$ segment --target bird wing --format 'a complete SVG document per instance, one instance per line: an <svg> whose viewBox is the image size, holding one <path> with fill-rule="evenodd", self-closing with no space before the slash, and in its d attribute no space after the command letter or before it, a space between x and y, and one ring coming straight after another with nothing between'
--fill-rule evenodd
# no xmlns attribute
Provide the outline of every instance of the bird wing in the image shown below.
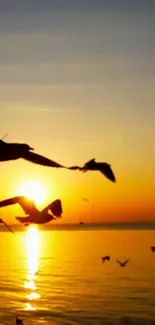
<svg viewBox="0 0 155 325"><path fill-rule="evenodd" d="M70 166L72 167L68 167L67 169L74 170L83 170L83 168L78 166Z"/></svg>
<svg viewBox="0 0 155 325"><path fill-rule="evenodd" d="M129 259L123 262L125 263L122 264L126 265L129 261Z"/></svg>
<svg viewBox="0 0 155 325"><path fill-rule="evenodd" d="M53 215L57 217L61 217L62 211L63 213L61 201L58 199L56 200L51 203L45 208L40 212L48 212L49 209L53 214Z"/></svg>
<svg viewBox="0 0 155 325"><path fill-rule="evenodd" d="M96 163L95 160L95 158L92 159L85 163L83 167L86 168L90 166L88 165L91 165L95 163Z"/></svg>
<svg viewBox="0 0 155 325"><path fill-rule="evenodd" d="M96 170L98 170L107 178L113 182L116 182L116 179L114 174L109 164L102 162L104 163L96 163Z"/></svg>
<svg viewBox="0 0 155 325"><path fill-rule="evenodd" d="M66 167L58 163L47 158L43 156L29 151L30 152L28 152L22 156L22 158L31 162L37 164L50 167L62 168L66 168Z"/></svg>
<svg viewBox="0 0 155 325"><path fill-rule="evenodd" d="M38 212L38 210L35 205L33 201L34 200L31 200L24 196L19 196L15 197L1 201L0 202L0 207L4 207L10 205L16 204L16 203L20 204L20 205L26 214L29 214Z"/></svg>
<svg viewBox="0 0 155 325"><path fill-rule="evenodd" d="M3 222L5 221L0 218L0 223L3 223L9 231L15 234L15 232L9 227L10 226L6 224L8 223Z"/></svg>
<svg viewBox="0 0 155 325"><path fill-rule="evenodd" d="M121 265L121 262L118 260L115 261L120 265Z"/></svg>

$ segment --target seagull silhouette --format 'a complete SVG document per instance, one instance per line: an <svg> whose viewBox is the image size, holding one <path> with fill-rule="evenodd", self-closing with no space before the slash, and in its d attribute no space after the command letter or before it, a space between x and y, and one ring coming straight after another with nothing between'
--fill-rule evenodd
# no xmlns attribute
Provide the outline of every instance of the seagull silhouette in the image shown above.
<svg viewBox="0 0 155 325"><path fill-rule="evenodd" d="M62 208L61 201L58 199L54 201L47 206L41 211L38 210L35 205L34 201L24 196L19 196L1 201L0 202L0 208L18 203L22 208L27 215L26 217L16 217L16 219L20 222L26 224L24 225L33 224L43 224L55 219L61 217L62 211L63 213ZM53 215L48 213L48 211L52 211Z"/></svg>
<svg viewBox="0 0 155 325"><path fill-rule="evenodd" d="M116 179L114 174L109 164L105 162L96 162L94 158L89 161L85 163L83 167L75 166L70 167L69 169L74 170L79 170L84 172L91 171L99 171L106 177L113 182L116 182Z"/></svg>
<svg viewBox="0 0 155 325"><path fill-rule="evenodd" d="M21 158L33 163L38 164L44 166L60 168L68 168L62 165L43 156L33 152L31 151L35 149L31 147L27 144L15 143L6 143L5 141L1 140L0 141L0 161L5 161L16 160Z"/></svg>
<svg viewBox="0 0 155 325"><path fill-rule="evenodd" d="M150 249L151 247L152 252L155 252L155 246L151 246Z"/></svg>
<svg viewBox="0 0 155 325"><path fill-rule="evenodd" d="M105 256L101 258L101 259L103 263L107 260L108 261L110 261L110 256Z"/></svg>
<svg viewBox="0 0 155 325"><path fill-rule="evenodd" d="M124 260L126 261L122 262L118 260L116 261L121 267L125 267L126 265L129 261L130 260Z"/></svg>

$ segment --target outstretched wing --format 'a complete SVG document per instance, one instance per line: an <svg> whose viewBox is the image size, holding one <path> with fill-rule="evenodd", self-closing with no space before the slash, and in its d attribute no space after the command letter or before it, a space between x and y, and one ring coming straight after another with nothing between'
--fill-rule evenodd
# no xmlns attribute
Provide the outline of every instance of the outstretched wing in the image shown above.
<svg viewBox="0 0 155 325"><path fill-rule="evenodd" d="M123 264L118 260L115 261L120 265Z"/></svg>
<svg viewBox="0 0 155 325"><path fill-rule="evenodd" d="M63 213L61 201L58 199L56 200L50 204L44 209L40 212L47 212L49 210L52 212L55 217L61 217L62 211Z"/></svg>
<svg viewBox="0 0 155 325"><path fill-rule="evenodd" d="M97 167L96 165L97 168L96 169L100 171L104 176L113 182L116 182L116 179L114 174L109 164L105 163L96 163Z"/></svg>
<svg viewBox="0 0 155 325"><path fill-rule="evenodd" d="M6 224L8 223L3 222L5 221L0 218L0 223L3 223L9 231L15 234L15 232Z"/></svg>
<svg viewBox="0 0 155 325"><path fill-rule="evenodd" d="M37 164L50 167L62 168L66 168L66 167L58 163L47 158L43 156L29 151L29 152L26 153L22 158L31 162Z"/></svg>
<svg viewBox="0 0 155 325"><path fill-rule="evenodd" d="M1 201L0 202L0 207L4 207L9 205L18 204L16 203L20 204L20 205L26 214L30 214L33 213L38 212L38 210L35 205L33 201L34 200L31 200L24 196L18 196L16 197L15 197Z"/></svg>

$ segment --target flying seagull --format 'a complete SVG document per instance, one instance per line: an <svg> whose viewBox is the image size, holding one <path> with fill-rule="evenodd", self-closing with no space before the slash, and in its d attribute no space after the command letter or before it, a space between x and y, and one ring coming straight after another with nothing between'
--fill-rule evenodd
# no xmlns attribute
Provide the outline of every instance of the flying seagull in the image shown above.
<svg viewBox="0 0 155 325"><path fill-rule="evenodd" d="M58 199L54 201L47 206L41 211L38 210L35 205L34 201L24 196L19 196L1 201L0 202L0 207L4 207L10 205L12 205L18 203L24 211L27 216L25 217L16 217L16 219L20 222L26 224L24 225L33 224L43 224L55 219L61 217L62 211L63 213L62 208L61 201ZM49 210L53 214L48 213Z"/></svg>
<svg viewBox="0 0 155 325"><path fill-rule="evenodd" d="M101 258L101 259L103 263L107 260L108 261L110 261L110 256L105 256Z"/></svg>
<svg viewBox="0 0 155 325"><path fill-rule="evenodd" d="M3 222L5 221L0 218L0 223L4 224L9 231L15 234L15 232L6 224L8 223Z"/></svg>
<svg viewBox="0 0 155 325"><path fill-rule="evenodd" d="M91 171L99 171L106 177L113 182L116 182L116 179L114 174L111 168L111 167L112 166L105 162L96 162L94 158L89 161L85 163L83 167L75 166L70 167L69 169L74 170L79 170L84 172Z"/></svg>
<svg viewBox="0 0 155 325"><path fill-rule="evenodd" d="M0 140L0 161L5 161L16 160L21 158L31 162L37 164L50 167L63 168L68 168L62 165L43 156L33 152L31 151L35 149L31 147L27 144L15 143L8 143L2 140Z"/></svg>
<svg viewBox="0 0 155 325"><path fill-rule="evenodd" d="M155 252L155 246L151 246L150 249L151 247L152 252Z"/></svg>
<svg viewBox="0 0 155 325"><path fill-rule="evenodd" d="M121 267L125 267L126 265L129 261L130 260L124 260L126 261L122 262L118 260L116 261Z"/></svg>

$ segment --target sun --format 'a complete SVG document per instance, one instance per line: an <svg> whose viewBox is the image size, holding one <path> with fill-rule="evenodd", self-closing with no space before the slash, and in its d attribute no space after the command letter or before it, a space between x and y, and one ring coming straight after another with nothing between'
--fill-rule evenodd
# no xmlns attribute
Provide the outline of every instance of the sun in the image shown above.
<svg viewBox="0 0 155 325"><path fill-rule="evenodd" d="M46 189L42 184L37 181L33 180L28 180L21 185L18 190L19 195L27 196L29 198L35 201L35 203L40 205L41 204L45 202L47 198L47 193Z"/></svg>

